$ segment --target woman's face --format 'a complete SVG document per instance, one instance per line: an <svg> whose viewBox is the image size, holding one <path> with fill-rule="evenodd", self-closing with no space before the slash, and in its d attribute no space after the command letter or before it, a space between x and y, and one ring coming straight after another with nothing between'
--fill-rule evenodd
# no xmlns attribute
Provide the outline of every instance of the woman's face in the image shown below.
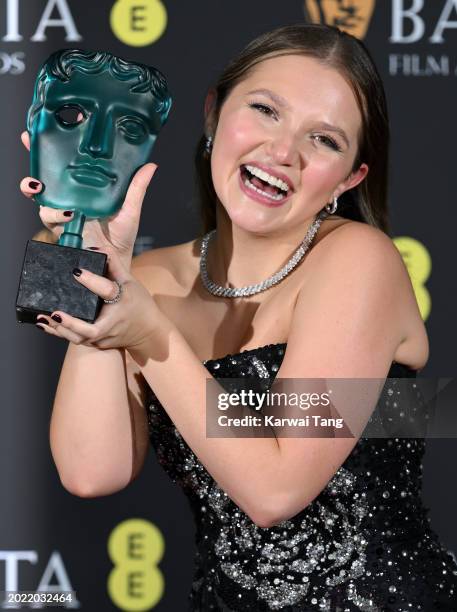
<svg viewBox="0 0 457 612"><path fill-rule="evenodd" d="M336 196L359 183L369 170L365 164L351 174L351 170L357 153L358 137L362 119L355 97L349 85L337 71L322 65L315 59L298 55L287 55L267 59L258 64L247 77L234 88L222 106L215 134L211 159L212 177L216 193L232 222L246 230L261 234L286 230L309 220Z"/></svg>

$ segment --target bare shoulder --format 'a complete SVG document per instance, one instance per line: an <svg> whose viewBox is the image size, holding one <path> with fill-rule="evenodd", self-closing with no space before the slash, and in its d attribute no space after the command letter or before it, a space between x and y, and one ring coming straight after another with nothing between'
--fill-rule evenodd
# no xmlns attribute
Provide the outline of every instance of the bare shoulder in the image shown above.
<svg viewBox="0 0 457 612"><path fill-rule="evenodd" d="M348 279L364 272L368 279L373 275L373 280L404 284L406 288L410 286L409 276L401 255L391 238L381 230L362 222L354 221L348 221L325 233L309 254L309 271L320 275L325 268L325 280L345 272L344 276Z"/></svg>
<svg viewBox="0 0 457 612"><path fill-rule="evenodd" d="M394 360L421 369L428 360L429 352L428 338L408 271L401 255L391 238L381 230L361 222L349 221L326 233L309 253L309 267L306 280L301 287L297 301L302 314L312 308L312 295L320 302L319 313L323 304L331 304L334 315L339 311L345 320L348 312L356 314L365 327L394 330L396 339Z"/></svg>
<svg viewBox="0 0 457 612"><path fill-rule="evenodd" d="M342 223L338 224L335 228L325 232L323 237L318 244L325 244L328 248L332 245L337 245L340 249L341 243L345 244L345 251L349 250L364 248L371 244L372 247L378 251L383 249L387 252L394 254L399 253L392 240L386 233L379 229L366 223L350 220L346 220Z"/></svg>
<svg viewBox="0 0 457 612"><path fill-rule="evenodd" d="M341 293L357 291L369 298L371 294L388 306L393 317L404 317L422 323L410 277L402 257L392 239L381 230L362 222L349 221L328 232L310 252L309 257L311 263L308 276L314 284L330 283L339 288Z"/></svg>

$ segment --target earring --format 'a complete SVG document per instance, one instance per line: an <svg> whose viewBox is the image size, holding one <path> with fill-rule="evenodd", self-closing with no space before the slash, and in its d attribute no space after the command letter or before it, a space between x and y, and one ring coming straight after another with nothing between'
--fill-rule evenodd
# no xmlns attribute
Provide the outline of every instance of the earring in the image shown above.
<svg viewBox="0 0 457 612"><path fill-rule="evenodd" d="M335 196L333 200L333 203L330 203L325 206L326 211L330 214L334 214L336 212L338 204L338 200L336 196Z"/></svg>
<svg viewBox="0 0 457 612"><path fill-rule="evenodd" d="M213 142L213 137L211 136L207 136L205 142L204 147L205 153L208 155L206 156L210 156L212 150Z"/></svg>

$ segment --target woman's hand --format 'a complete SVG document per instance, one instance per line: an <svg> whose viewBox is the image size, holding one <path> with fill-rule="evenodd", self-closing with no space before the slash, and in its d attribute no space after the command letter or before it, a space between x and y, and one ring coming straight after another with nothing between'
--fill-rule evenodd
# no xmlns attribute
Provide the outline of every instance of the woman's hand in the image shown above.
<svg viewBox="0 0 457 612"><path fill-rule="evenodd" d="M158 166L149 162L139 169L132 179L123 204L119 211L110 218L89 220L84 224L83 237L84 245L100 247L102 250L114 248L118 253L125 266L129 269L133 252L134 243L137 235L142 205L145 193L151 179ZM72 212L44 206L40 206L40 217L44 225L53 235L57 242L63 231L63 225L74 218ZM26 177L21 182L20 187L23 194L27 197L32 198L41 192L42 185L38 180L32 177ZM30 150L29 134L25 131L21 134L21 139L25 147Z"/></svg>
<svg viewBox="0 0 457 612"><path fill-rule="evenodd" d="M153 298L143 285L136 280L125 266L114 248L104 249L108 257L108 279L83 269L79 275L78 269L74 270L74 279L105 300L113 299L119 291L114 279L122 286L120 300L113 304L104 304L95 324L88 323L59 310L48 316L40 313L37 317L37 325L51 335L60 337L78 345L81 344L102 349L116 348L135 349L146 343L155 332L160 312Z"/></svg>

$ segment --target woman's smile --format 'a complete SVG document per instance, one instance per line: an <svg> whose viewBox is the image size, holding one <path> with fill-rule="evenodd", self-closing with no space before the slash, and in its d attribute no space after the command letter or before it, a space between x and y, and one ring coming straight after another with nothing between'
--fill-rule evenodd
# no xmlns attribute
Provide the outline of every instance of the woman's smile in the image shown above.
<svg viewBox="0 0 457 612"><path fill-rule="evenodd" d="M250 198L264 205L272 207L276 207L280 206L290 198L294 190L291 181L284 175L278 176L278 173L271 171L267 171L266 167L254 162L241 165L239 169L239 181L241 190Z"/></svg>

